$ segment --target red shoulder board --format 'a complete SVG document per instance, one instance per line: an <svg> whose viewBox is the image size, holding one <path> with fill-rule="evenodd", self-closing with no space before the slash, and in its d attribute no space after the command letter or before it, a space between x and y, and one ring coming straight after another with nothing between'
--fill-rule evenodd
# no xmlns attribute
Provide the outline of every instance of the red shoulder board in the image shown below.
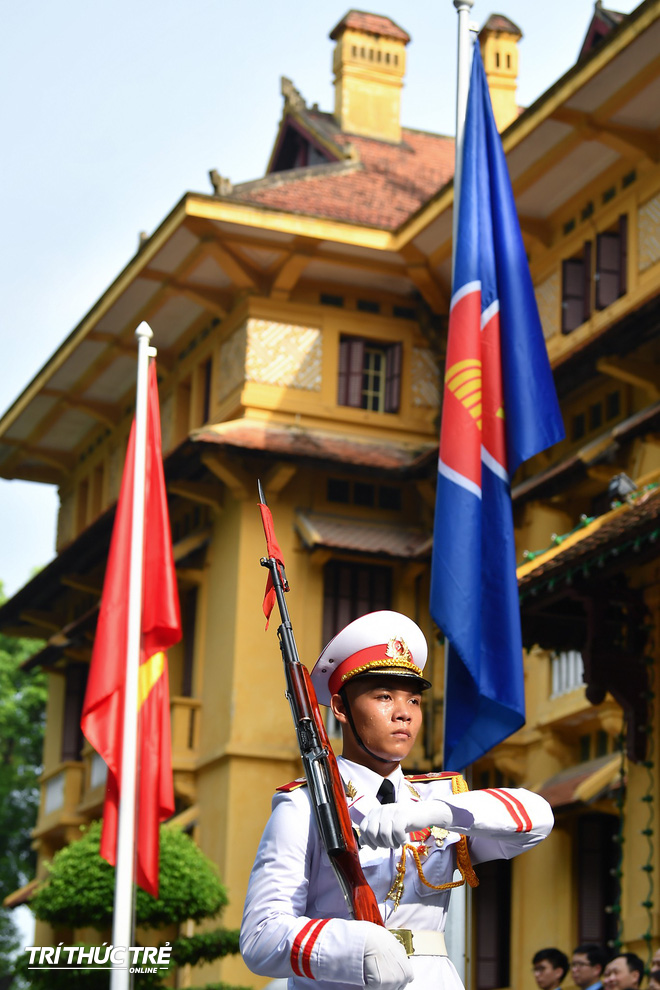
<svg viewBox="0 0 660 990"><path fill-rule="evenodd" d="M461 776L459 772L453 771L443 771L441 772L436 772L412 774L405 775L406 780L414 783L417 782L429 782L441 779L450 779Z"/></svg>
<svg viewBox="0 0 660 990"><path fill-rule="evenodd" d="M307 786L306 778L302 777L294 780L286 784L277 787L275 791L280 792L288 793L298 788Z"/></svg>

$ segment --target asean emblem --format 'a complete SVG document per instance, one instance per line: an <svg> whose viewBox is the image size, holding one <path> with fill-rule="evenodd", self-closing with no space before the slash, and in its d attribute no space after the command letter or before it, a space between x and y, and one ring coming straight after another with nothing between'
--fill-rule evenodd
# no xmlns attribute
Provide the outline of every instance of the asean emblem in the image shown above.
<svg viewBox="0 0 660 990"><path fill-rule="evenodd" d="M468 413L476 422L478 429L482 430L482 365L480 360L475 358L458 361L447 370L445 376L445 383L449 389L461 403Z"/></svg>

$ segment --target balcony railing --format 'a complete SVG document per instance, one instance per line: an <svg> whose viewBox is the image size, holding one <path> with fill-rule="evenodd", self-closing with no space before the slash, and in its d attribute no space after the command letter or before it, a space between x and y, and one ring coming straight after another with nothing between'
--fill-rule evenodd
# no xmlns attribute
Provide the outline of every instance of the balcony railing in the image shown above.
<svg viewBox="0 0 660 990"><path fill-rule="evenodd" d="M170 707L172 742L172 759L174 771L181 770L193 770L198 753L200 726L200 716L201 702L197 699L186 697L171 697L170 702Z"/></svg>
<svg viewBox="0 0 660 990"><path fill-rule="evenodd" d="M91 756L89 772L89 788L93 789L101 785L105 786L107 779L107 766L104 760L98 753L93 752Z"/></svg>
<svg viewBox="0 0 660 990"><path fill-rule="evenodd" d="M551 667L552 677L550 698L554 699L585 687L583 676L583 661L580 651L571 650L553 654L551 658Z"/></svg>
<svg viewBox="0 0 660 990"><path fill-rule="evenodd" d="M99 815L104 800L107 769L105 762L92 748L89 743L85 743L81 761L67 761L61 763L42 777L40 810L36 827L33 833L35 837L77 825ZM172 743L172 760L176 793L185 795L192 802L195 796L195 765L198 754L201 704L199 700L186 697L172 697L170 707Z"/></svg>
<svg viewBox="0 0 660 990"><path fill-rule="evenodd" d="M37 837L54 828L76 825L82 821L78 809L82 791L84 774L84 763L77 761L67 761L61 763L51 771L43 775L40 782L41 790L40 811L33 835Z"/></svg>

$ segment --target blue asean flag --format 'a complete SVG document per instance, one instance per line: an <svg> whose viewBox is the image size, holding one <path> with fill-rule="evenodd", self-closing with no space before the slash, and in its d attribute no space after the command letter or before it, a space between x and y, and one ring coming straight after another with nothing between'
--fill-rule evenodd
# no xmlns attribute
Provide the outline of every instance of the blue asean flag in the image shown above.
<svg viewBox="0 0 660 990"><path fill-rule="evenodd" d="M459 768L466 767L525 723L522 647L510 485L510 479L521 462L563 438L564 432L502 146L495 124L479 49L475 44L466 120L454 280L450 313L440 442L431 585L430 613L449 641L445 653L446 673L444 766Z"/></svg>

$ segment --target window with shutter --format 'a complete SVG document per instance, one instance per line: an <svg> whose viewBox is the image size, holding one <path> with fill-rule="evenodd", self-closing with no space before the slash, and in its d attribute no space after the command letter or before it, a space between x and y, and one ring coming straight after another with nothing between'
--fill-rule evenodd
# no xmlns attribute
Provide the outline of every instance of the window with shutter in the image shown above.
<svg viewBox="0 0 660 990"><path fill-rule="evenodd" d="M387 350L386 356L385 391L385 412L397 412L399 408L400 398L401 365L402 355L402 345L398 343L390 346Z"/></svg>
<svg viewBox="0 0 660 990"><path fill-rule="evenodd" d="M562 264L562 333L566 334L571 332L588 319L591 313L590 281L591 277L591 243L587 242L584 246L581 256L564 260Z"/></svg>
<svg viewBox="0 0 660 990"><path fill-rule="evenodd" d="M79 761L82 755L83 737L80 723L89 667L83 663L71 663L66 667L65 678L66 683L63 719L61 761Z"/></svg>
<svg viewBox="0 0 660 990"><path fill-rule="evenodd" d="M616 816L604 814L589 814L579 817L577 824L577 852L576 883L578 894L578 942L583 943L591 942L606 945L616 937L616 918L610 910L616 899L618 881L613 873L617 868L618 848L613 840L619 827Z"/></svg>
<svg viewBox="0 0 660 990"><path fill-rule="evenodd" d="M198 591L197 587L193 587L181 593L180 600L181 607L183 660L181 678L181 696L186 697L193 697L194 672L195 634Z"/></svg>
<svg viewBox="0 0 660 990"><path fill-rule="evenodd" d="M348 623L367 613L391 608L391 572L390 568L374 565L361 565L340 561L330 561L324 568L323 642L327 643ZM340 726L329 710L326 715L326 723L328 734L333 738L341 735Z"/></svg>
<svg viewBox="0 0 660 990"><path fill-rule="evenodd" d="M340 342L338 388L338 404L358 408L362 408L362 385L364 358L364 341L357 338L343 337Z"/></svg>
<svg viewBox="0 0 660 990"><path fill-rule="evenodd" d="M340 341L337 402L340 405L380 412L398 413L400 402L400 391L402 356L402 343L386 344L360 338L342 337Z"/></svg>
<svg viewBox="0 0 660 990"><path fill-rule="evenodd" d="M596 309L603 309L622 296L626 291L627 243L627 217L623 214L619 219L616 229L605 231L597 236L597 251L595 281L596 279Z"/></svg>
<svg viewBox="0 0 660 990"><path fill-rule="evenodd" d="M325 566L324 575L323 640L325 644L346 625L355 619L367 613L391 608L391 568L374 565L361 565L340 561L331 561Z"/></svg>
<svg viewBox="0 0 660 990"><path fill-rule="evenodd" d="M383 411L385 407L385 382L386 352L384 348L366 344L364 348L364 359L362 385L362 407L374 411Z"/></svg>
<svg viewBox="0 0 660 990"><path fill-rule="evenodd" d="M627 215L621 215L613 227L596 235L595 267L592 262L592 241L585 242L581 253L562 262L562 333L569 334L591 317L592 309L603 310L627 292Z"/></svg>

